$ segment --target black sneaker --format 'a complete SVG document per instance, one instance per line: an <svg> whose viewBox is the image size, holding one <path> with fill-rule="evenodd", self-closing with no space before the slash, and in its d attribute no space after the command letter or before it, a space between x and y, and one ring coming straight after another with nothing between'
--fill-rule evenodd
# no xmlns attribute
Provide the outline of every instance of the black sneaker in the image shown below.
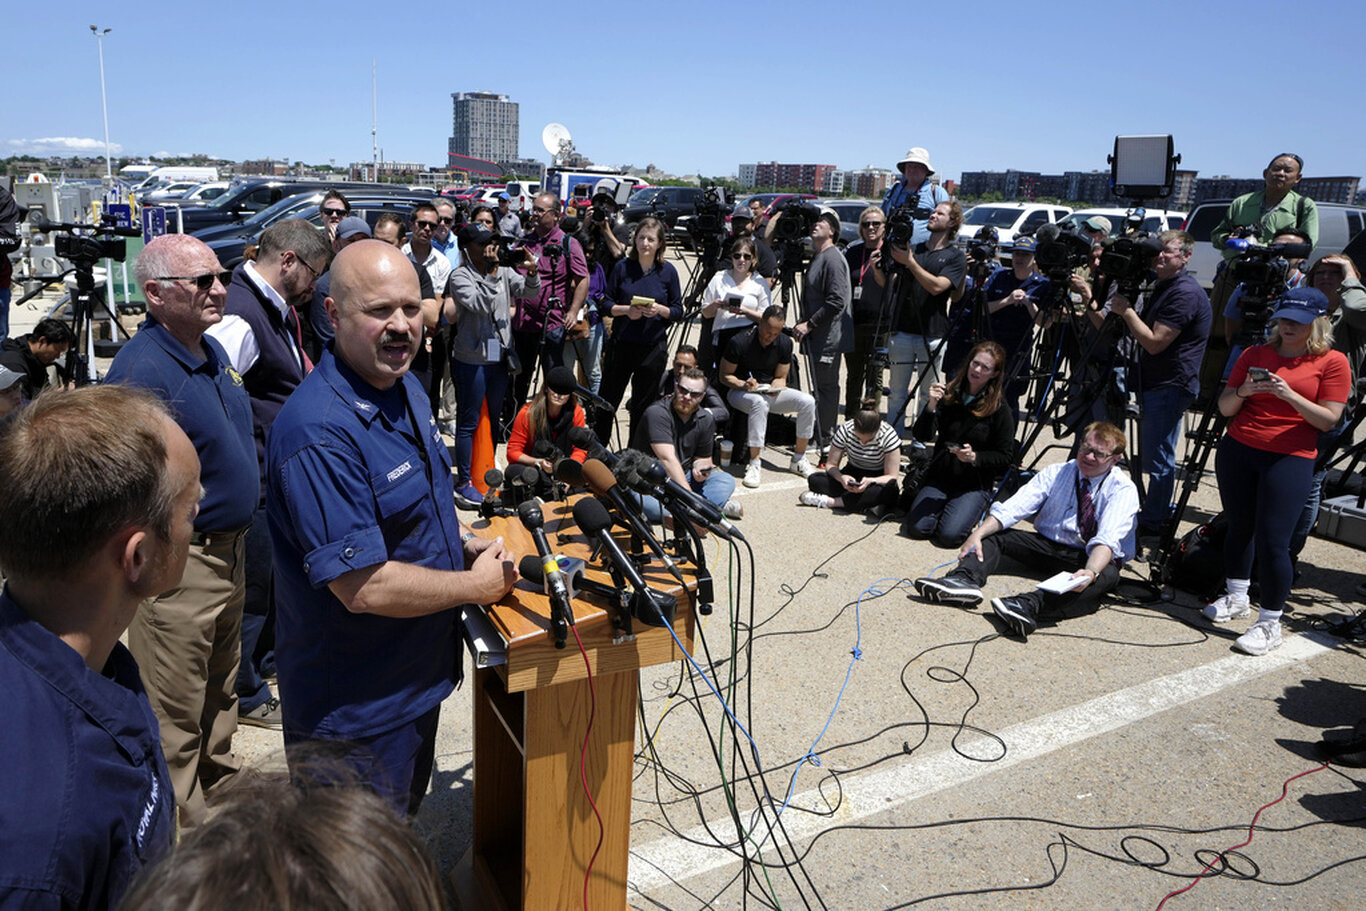
<svg viewBox="0 0 1366 911"><path fill-rule="evenodd" d="M1029 599L1021 596L1011 596L1009 597L992 599L991 605L996 615L1005 623L1007 627L1017 633L1021 638L1025 638L1037 628L1037 609Z"/></svg>
<svg viewBox="0 0 1366 911"><path fill-rule="evenodd" d="M979 586L964 574L955 572L939 579L926 577L917 579L913 583L918 593L927 601L938 604L948 604L968 607L980 604L983 599L983 594Z"/></svg>

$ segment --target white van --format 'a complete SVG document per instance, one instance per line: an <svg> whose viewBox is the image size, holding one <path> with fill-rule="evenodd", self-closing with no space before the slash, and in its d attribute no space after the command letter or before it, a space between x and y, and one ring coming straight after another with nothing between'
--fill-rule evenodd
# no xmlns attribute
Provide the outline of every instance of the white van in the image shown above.
<svg viewBox="0 0 1366 911"><path fill-rule="evenodd" d="M135 192L161 184L168 184L174 182L191 181L195 184L219 180L219 173L217 167L205 166L162 166L155 169L133 188Z"/></svg>

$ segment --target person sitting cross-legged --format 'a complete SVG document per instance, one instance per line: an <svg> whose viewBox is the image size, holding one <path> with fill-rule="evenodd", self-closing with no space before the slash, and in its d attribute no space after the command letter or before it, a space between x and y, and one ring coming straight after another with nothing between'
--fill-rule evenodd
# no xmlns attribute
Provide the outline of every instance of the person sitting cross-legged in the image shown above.
<svg viewBox="0 0 1366 911"><path fill-rule="evenodd" d="M1116 465L1125 449L1125 437L1117 426L1098 421L1087 427L1076 459L1045 467L1008 500L993 505L990 516L968 537L960 550L958 567L942 579L920 578L913 583L922 597L931 602L973 607L984 599L981 588L1005 555L1047 574L1068 573L1066 590L1059 592L1038 589L990 601L994 612L1007 628L1025 638L1036 629L1042 612L1080 614L1096 610L1100 599L1117 585L1121 563L1134 554L1139 500L1133 481ZM1025 531L1012 527L1028 518L1036 531Z"/></svg>

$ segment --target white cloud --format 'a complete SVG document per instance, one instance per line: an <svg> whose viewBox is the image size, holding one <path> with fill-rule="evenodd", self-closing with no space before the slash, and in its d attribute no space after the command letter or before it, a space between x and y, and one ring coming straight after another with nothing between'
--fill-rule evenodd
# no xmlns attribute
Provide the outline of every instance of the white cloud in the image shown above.
<svg viewBox="0 0 1366 911"><path fill-rule="evenodd" d="M88 155L104 155L105 145L102 140L92 138L72 137L46 137L44 138L7 140L12 154L58 155L63 154ZM120 154L123 146L111 142L110 149L113 154Z"/></svg>

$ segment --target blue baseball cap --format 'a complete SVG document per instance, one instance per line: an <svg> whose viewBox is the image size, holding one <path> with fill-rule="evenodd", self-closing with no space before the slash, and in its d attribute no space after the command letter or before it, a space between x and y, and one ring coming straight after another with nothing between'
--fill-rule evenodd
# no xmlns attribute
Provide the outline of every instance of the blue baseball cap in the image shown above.
<svg viewBox="0 0 1366 911"><path fill-rule="evenodd" d="M1037 242L1034 236L1017 236L1013 243L1012 249L1016 252L1022 252L1035 253L1037 246Z"/></svg>
<svg viewBox="0 0 1366 911"><path fill-rule="evenodd" d="M1287 291L1277 299L1272 319L1286 319L1302 324L1310 324L1318 317L1327 315L1329 308L1329 301L1322 292L1313 287L1299 287Z"/></svg>

